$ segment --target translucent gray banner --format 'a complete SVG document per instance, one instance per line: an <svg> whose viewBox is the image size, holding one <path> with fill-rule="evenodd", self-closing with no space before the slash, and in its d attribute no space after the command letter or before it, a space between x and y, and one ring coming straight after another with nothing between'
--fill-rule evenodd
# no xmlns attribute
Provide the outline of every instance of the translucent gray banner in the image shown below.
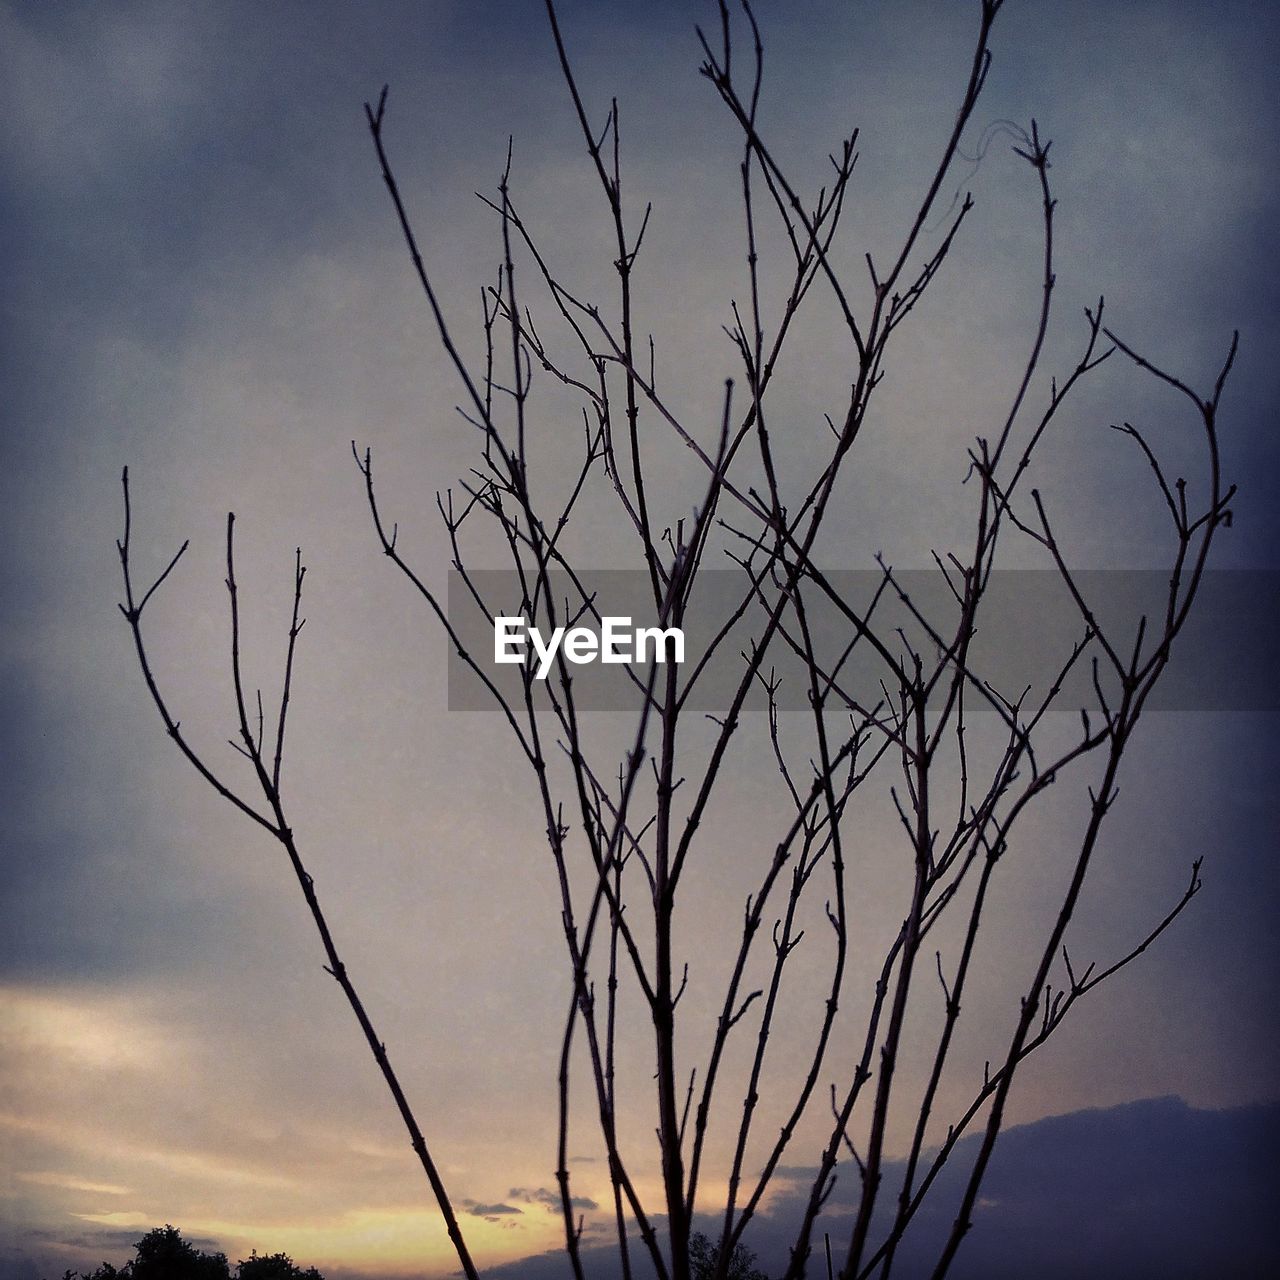
<svg viewBox="0 0 1280 1280"><path fill-rule="evenodd" d="M1239 711L1280 709L1280 654L1276 623L1280 613L1280 570L1219 570L1206 573L1190 617L1173 646L1170 663L1147 704L1150 710ZM895 587L886 587L880 570L827 572L830 594L806 582L801 596L814 652L828 671L839 663L839 687L863 706L873 705L897 685L890 663L866 638L853 645L858 627L879 592L869 623L890 659L908 664L913 649L929 670L938 653L935 637L953 641L959 613L957 601L938 570L895 571ZM1034 706L1057 678L1086 629L1080 608L1054 570L1009 570L992 573L968 656L967 669L1011 701L1027 694L1026 706ZM687 707L714 715L728 704L745 671L744 655L762 634L777 589L764 585L764 600L749 598L749 580L741 570L702 570L684 622L685 658L678 671L682 687L693 680ZM520 615L523 592L514 571L480 570L448 575L448 617L465 652L502 693L518 706L523 700L521 667L495 662L494 618ZM1150 653L1163 627L1170 578L1161 570L1079 570L1072 578L1114 650L1129 660L1143 614L1148 616L1144 653ZM633 569L583 572L577 585L562 571L550 575L557 624L581 625L598 634L601 617L630 618L633 628L659 625L647 573ZM636 707L646 668L596 660L569 666L578 709L616 711ZM761 669L775 672L777 705L784 711L808 706L809 679L797 649L804 645L795 614L788 610ZM1097 707L1091 657L1098 656L1102 693L1110 700L1120 686L1096 639L1069 672L1056 705L1067 710ZM448 661L448 706L453 711L493 710L497 703L475 671L452 649ZM758 681L746 702L747 709L765 710L768 698ZM541 604L537 622L546 640L549 629ZM708 658L716 636L731 622L729 631ZM591 594L591 609L583 610L583 590ZM559 681L559 666L552 666L549 681Z"/></svg>

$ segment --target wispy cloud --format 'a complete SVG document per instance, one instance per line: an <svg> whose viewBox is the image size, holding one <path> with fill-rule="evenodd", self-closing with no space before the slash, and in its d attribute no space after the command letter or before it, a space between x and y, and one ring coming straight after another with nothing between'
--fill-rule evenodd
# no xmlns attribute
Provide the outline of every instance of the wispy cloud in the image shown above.
<svg viewBox="0 0 1280 1280"><path fill-rule="evenodd" d="M108 1183L88 1181L75 1175L49 1171L18 1171L14 1175L18 1180L36 1185L72 1191L81 1191L97 1195L117 1196L131 1194L128 1187Z"/></svg>

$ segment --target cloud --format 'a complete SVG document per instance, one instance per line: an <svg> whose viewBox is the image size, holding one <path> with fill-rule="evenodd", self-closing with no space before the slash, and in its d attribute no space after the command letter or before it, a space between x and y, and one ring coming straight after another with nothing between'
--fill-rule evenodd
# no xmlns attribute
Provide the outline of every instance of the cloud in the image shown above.
<svg viewBox="0 0 1280 1280"><path fill-rule="evenodd" d="M167 1074L182 1061L183 1053L171 1034L121 1000L90 1000L77 991L55 992L11 986L0 986L0 1016L15 1040L31 1058L43 1063L56 1062L61 1070L76 1069L97 1072Z"/></svg>
<svg viewBox="0 0 1280 1280"><path fill-rule="evenodd" d="M523 1212L520 1208L503 1203L489 1204L467 1201L463 1201L469 1213L474 1216L492 1218L502 1215L517 1215Z"/></svg>
<svg viewBox="0 0 1280 1280"><path fill-rule="evenodd" d="M1280 1104L1217 1111L1195 1109L1173 1097L1060 1115L1006 1130L997 1142L974 1221L953 1269L956 1280L1067 1280L1084 1275L1179 1280L1207 1275L1262 1276L1280 1265L1280 1248L1271 1229L1270 1193L1274 1151L1280 1139ZM972 1134L961 1141L904 1239L898 1254L903 1274L926 1273L953 1221L955 1207L980 1137ZM793 1191L776 1198L748 1238L766 1270L785 1264L786 1247L805 1200L814 1169L787 1168ZM884 1193L871 1236L883 1238L904 1165L891 1162L885 1169ZM838 1180L829 1204L846 1214L858 1195L857 1171L849 1167ZM832 1229L832 1242L848 1237L847 1223L840 1231Z"/></svg>
<svg viewBox="0 0 1280 1280"><path fill-rule="evenodd" d="M149 1218L147 1214L137 1211L112 1211L95 1213L79 1213L72 1215L83 1221L118 1230L131 1229L144 1232L149 1228Z"/></svg>
<svg viewBox="0 0 1280 1280"><path fill-rule="evenodd" d="M18 1180L38 1185L73 1191L82 1191L93 1194L114 1196L130 1194L128 1187L108 1183L88 1181L74 1175L48 1171L25 1172L19 1171L15 1175Z"/></svg>
<svg viewBox="0 0 1280 1280"><path fill-rule="evenodd" d="M1125 1276L1127 1280L1196 1280L1209 1275L1258 1280L1280 1273L1280 1243L1272 1229L1271 1182L1275 1151L1280 1143L1280 1105L1202 1111L1170 1097L1060 1115L1006 1130L997 1143L975 1219L951 1272L959 1280L1077 1280L1082 1276ZM896 1265L903 1276L928 1275L954 1213L955 1202L979 1138L973 1134L962 1141L900 1249ZM795 1165L779 1168L779 1178L790 1184L752 1224L745 1241L766 1274L781 1274L814 1169ZM858 1186L852 1167L837 1185L834 1212L820 1219L815 1239L830 1228L834 1253L849 1234L849 1210ZM551 1280L563 1274L563 1253L552 1251L491 1269L491 1275L519 1280ZM603 1245L583 1250L584 1262L597 1280L620 1280L616 1247ZM890 1161L885 1169L883 1212L878 1210L871 1239L882 1239L903 1164ZM631 1251L634 1275L649 1280L652 1274L638 1240ZM713 1235L721 1224L717 1214L700 1214L694 1227Z"/></svg>
<svg viewBox="0 0 1280 1280"><path fill-rule="evenodd" d="M516 1187L508 1191L508 1198L520 1200L526 1203L538 1203L544 1205L549 1211L558 1212L562 1210L562 1199L560 1193L552 1189L543 1187L530 1189ZM571 1207L585 1212L594 1211L599 1208L597 1202L586 1196L570 1196Z"/></svg>

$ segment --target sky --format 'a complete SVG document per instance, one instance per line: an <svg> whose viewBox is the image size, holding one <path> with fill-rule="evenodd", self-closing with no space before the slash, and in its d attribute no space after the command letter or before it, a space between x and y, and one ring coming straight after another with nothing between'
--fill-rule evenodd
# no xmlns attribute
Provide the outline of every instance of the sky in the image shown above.
<svg viewBox="0 0 1280 1280"><path fill-rule="evenodd" d="M437 1211L321 951L281 852L202 785L164 737L117 609L122 466L131 468L136 557L158 571L186 537L192 548L147 613L157 672L182 723L218 763L234 771L222 563L226 511L236 510L250 678L276 687L297 546L309 568L286 781L294 827L351 969L416 1103L482 1265L498 1267L553 1247L555 1059L569 991L556 888L530 786L496 716L450 710L442 636L377 548L350 442L373 448L386 502L425 577L444 591L450 557L433 496L472 466L475 451L378 173L361 106L389 83L387 141L440 297L473 352L481 287L495 279L498 228L474 193L494 191L512 138L512 191L549 255L589 292L611 288L608 229L539 4L510 1L17 4L0 1L3 324L3 806L0 1087L0 1278L30 1280L125 1255L145 1229L168 1222L233 1258L281 1249L335 1277L445 1276L453 1265ZM876 551L921 570L967 512L965 449L1003 398L1037 304L1038 198L998 121L1036 122L1053 144L1059 297L1045 367L1068 370L1079 352L1083 309L1103 293L1115 328L1199 388L1211 384L1236 327L1242 346L1221 410L1225 470L1241 491L1215 554L1219 569L1277 570L1276 316L1275 15L1269 5L1008 0L992 39L993 71L943 201L971 189L973 218L888 376L823 549L840 568L869 569ZM1138 1127L1216 1162L1224 1186L1260 1185L1249 1134L1276 1121L1276 838L1274 709L1165 711L1146 720L1071 944L1078 955L1112 956L1178 898L1192 859L1203 856L1205 889L1158 947L1086 1003L1018 1080L1007 1178L1037 1165L1037 1126L1062 1116L1057 1149L1086 1153L1107 1116L1121 1160L1153 1176L1126 1134ZM692 418L714 422L732 354L720 328L744 288L735 130L703 78L693 23L715 24L714 5L564 3L561 19L593 119L620 101L626 199L654 204L637 295L674 398ZM977 6L833 2L759 5L767 52L762 121L806 191L825 181L826 156L856 124L861 150L841 253L887 253L955 114ZM1081 568L1159 570L1166 562L1147 472L1105 426L1120 416L1158 425L1181 460L1190 436L1173 399L1109 369L1044 452L1042 479ZM745 854L776 810L766 740L736 754L689 907L690 1017L711 1010L721 945L740 917ZM983 1035L1010 1020L999 977L1027 953L1056 875L1051 853L1079 789L1037 818L1026 872L999 900L967 1050L981 1071ZM799 423L838 405L846 356L815 322L778 391ZM607 501L591 498L572 538L588 564L626 569L633 550ZM701 485L681 451L654 447L655 494L673 520ZM574 1166L575 1195L606 1204L608 1180L585 1123ZM1193 1192L1173 1174L1149 1194L1180 1215ZM899 909L871 885L869 928ZM1029 1210L1005 1234L1036 1239L1045 1225ZM653 1122L638 1106L624 1123L638 1146ZM1032 548L1011 548L1010 568L1039 567ZM629 1067L641 1086L651 1067L639 1043ZM885 816L871 815L867 840L889 839Z"/></svg>

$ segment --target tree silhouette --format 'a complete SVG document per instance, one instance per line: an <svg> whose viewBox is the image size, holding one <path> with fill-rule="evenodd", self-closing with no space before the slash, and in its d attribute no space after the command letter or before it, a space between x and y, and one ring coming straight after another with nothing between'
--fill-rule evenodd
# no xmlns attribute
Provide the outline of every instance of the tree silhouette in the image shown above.
<svg viewBox="0 0 1280 1280"><path fill-rule="evenodd" d="M695 1231L690 1238L689 1252L691 1280L711 1280L719 1274L727 1280L767 1280L766 1276L755 1267L755 1253L741 1243L734 1246L725 1268L719 1268L721 1246L703 1232Z"/></svg>
<svg viewBox="0 0 1280 1280"><path fill-rule="evenodd" d="M181 1238L180 1232L170 1224L149 1232L137 1242L135 1259L128 1265L130 1280L225 1280L230 1275L227 1260L223 1253L205 1254Z"/></svg>
<svg viewBox="0 0 1280 1280"><path fill-rule="evenodd" d="M227 1257L221 1253L206 1254L182 1238L180 1231L170 1224L148 1231L135 1245L135 1257L118 1269L106 1262L82 1280L114 1280L118 1277L129 1280L231 1280ZM63 1280L73 1280L73 1273L67 1271Z"/></svg>
<svg viewBox="0 0 1280 1280"><path fill-rule="evenodd" d="M105 1262L91 1273L82 1274L69 1270L64 1273L63 1280L231 1280L231 1273L225 1253L204 1253L184 1239L178 1229L168 1224L148 1231L135 1245L135 1257L119 1268ZM249 1259L241 1260L235 1270L236 1280L324 1280L322 1274L313 1267L303 1270L284 1252L260 1256L255 1250Z"/></svg>
<svg viewBox="0 0 1280 1280"><path fill-rule="evenodd" d="M237 1268L237 1280L324 1280L321 1274L315 1267L309 1267L305 1271L294 1263L287 1253L281 1252L260 1256L255 1251L249 1259L240 1261Z"/></svg>
<svg viewBox="0 0 1280 1280"><path fill-rule="evenodd" d="M845 479L879 422L880 391L975 208L968 195L947 208L944 194L987 77L999 0L981 0L957 110L888 254L845 244L839 234L858 155L856 129L836 141L826 185L807 194L759 120L764 42L749 3L702 40L702 73L738 132L737 169L742 292L724 315L715 418L685 411L662 377L663 334L646 332L635 295L650 212L623 200L620 106L588 107L553 3L546 3L556 56L596 186L611 259L606 279L579 281L576 263L554 265L514 200L510 157L487 207L498 233L496 280L484 294L476 347L455 336L387 152L386 90L366 111L380 171L476 446L473 468L435 498L466 608L483 619L518 616L547 634L582 621L603 625L580 499L606 503L631 538L632 567L659 628L704 626L706 646L685 665L653 662L617 673L631 727L624 746L592 731L575 661L561 650L544 680L531 660L502 673L473 645L381 503L371 450L353 447L379 549L423 602L512 732L559 897L571 993L560 1038L555 1166L568 1271L583 1280L582 1227L569 1181L571 1099L582 1089L608 1169L615 1245L627 1280L637 1252L660 1280L724 1280L755 1275L745 1235L803 1134L808 1184L785 1280L804 1276L841 1162L856 1167L857 1200L831 1268L845 1280L890 1277L897 1248L965 1133L980 1135L932 1275L942 1280L969 1229L1015 1075L1088 994L1143 953L1200 890L1197 861L1179 898L1141 920L1096 964L1072 961L1069 934L1135 732L1192 608L1234 491L1221 476L1217 416L1236 341L1208 391L1197 391L1105 325L1101 299L1083 315L1074 362L1055 373L1044 368L1057 276L1049 142L1036 125L1010 127L1039 207L1038 303L1006 378L1005 402L967 444L967 529L933 553L943 604L928 604L888 558L853 548L877 566L865 599L821 559ZM1165 439L1127 422L1119 432L1141 457L1169 538L1159 609L1119 625L1104 615L1076 570L1057 513L1082 501L1078 476L1056 496L1031 484L1038 447L1104 363L1159 382L1186 410L1200 450L1191 481ZM243 678L233 515L225 524L235 748L248 764L249 782L234 781L193 741L156 681L141 621L187 544L145 588L134 580L129 472L124 472L123 605L144 679L170 737L204 780L282 848L319 934L327 971L340 986L394 1101L468 1280L479 1274L439 1166L341 953L302 856L307 822L291 816L281 773L306 571L297 553L281 691L269 714ZM735 905L722 985L698 998L713 1015L691 1027L682 1004L691 980L681 949L693 878L715 873L716 808L749 725L776 763L774 827L734 854L751 887ZM1063 782L1077 798L1056 908L1001 971L1006 1013L977 1068L958 1054L960 1016L989 956L979 944L993 898L1026 870L1027 818ZM1011 689L976 650L999 555L1010 542L1041 558L1067 605L1037 685ZM861 820L871 792L898 823L899 857L876 892L893 924L871 943L853 925L871 875ZM804 343L816 327L844 358L819 419L785 400L780 368L810 375ZM808 1002L814 1018L801 1069L766 1091L780 1019L795 1002ZM902 1180L883 1188L892 1115L908 1115ZM623 1083L622 1040L645 1036L644 1096ZM497 584L469 567L476 545L507 569ZM642 1108L655 1146L628 1140L622 1121ZM892 478L903 511L924 503L909 472ZM713 558L734 574L727 601L708 585ZM717 661L728 674L710 711L700 704ZM718 1240L692 1232L698 1212L721 1216ZM800 979L793 958L802 943L813 961ZM789 686L802 691L790 720L781 699ZM1063 692L1074 673L1084 673L1085 697ZM903 1083L910 1052L926 1067Z"/></svg>

